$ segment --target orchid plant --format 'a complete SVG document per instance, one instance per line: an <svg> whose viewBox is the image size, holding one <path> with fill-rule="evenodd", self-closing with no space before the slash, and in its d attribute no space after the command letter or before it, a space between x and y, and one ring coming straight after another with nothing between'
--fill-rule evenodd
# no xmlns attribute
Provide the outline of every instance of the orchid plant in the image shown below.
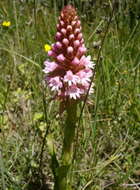
<svg viewBox="0 0 140 190"><path fill-rule="evenodd" d="M55 160L55 167L52 165L54 176L55 181L54 190L70 190L71 186L69 182L68 176L73 156L73 144L77 119L77 105L79 100L83 100L87 93L93 93L93 89L92 85L89 91L89 89L93 73L94 65L92 61L90 56L84 56L87 50L84 44L83 36L81 30L81 23L77 14L76 9L72 5L68 5L63 8L61 12L57 26L57 32L55 38L56 42L51 46L51 50L48 51L48 56L54 61L47 60L44 62L45 66L44 70L46 83L55 94L55 96L65 107L66 113L67 111L67 116L65 124L64 135L63 148L62 150L61 165L56 158L52 157L53 161Z"/></svg>

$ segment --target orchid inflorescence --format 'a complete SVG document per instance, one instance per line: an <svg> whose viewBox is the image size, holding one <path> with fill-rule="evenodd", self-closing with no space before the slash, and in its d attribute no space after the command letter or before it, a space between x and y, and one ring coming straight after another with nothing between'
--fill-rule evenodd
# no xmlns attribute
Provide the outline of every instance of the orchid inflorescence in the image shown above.
<svg viewBox="0 0 140 190"><path fill-rule="evenodd" d="M68 5L62 9L61 14L59 18L59 24L57 24L57 32L55 37L56 43L52 44L52 47L50 51L48 51L48 56L52 57L53 61L47 60L45 62L45 69L43 70L46 74L45 80L52 91L56 92L57 97L58 97L62 100L73 99L77 100L78 99L82 99L88 91L93 73L94 65L92 61L90 56L85 57L86 50L83 37L81 30L81 23L77 15L76 10L72 5ZM93 91L91 86L89 93Z"/></svg>

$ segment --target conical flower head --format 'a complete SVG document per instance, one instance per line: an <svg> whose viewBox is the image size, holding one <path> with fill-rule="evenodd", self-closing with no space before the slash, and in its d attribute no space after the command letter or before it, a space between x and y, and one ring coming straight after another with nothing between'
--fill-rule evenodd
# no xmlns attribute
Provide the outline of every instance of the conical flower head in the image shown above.
<svg viewBox="0 0 140 190"><path fill-rule="evenodd" d="M92 61L91 63L90 56L85 57L86 50L83 37L81 30L81 23L77 15L76 10L73 6L69 5L62 9L59 19L59 23L57 25L57 32L55 38L56 42L52 45L52 49L48 52L48 56L52 57L54 61L50 62L49 60L45 61L45 67L44 71L46 74L46 80L48 84L51 88L51 90L56 92L58 97L63 100L72 99L79 99L83 97L87 92L89 87L90 81L92 74L94 65Z"/></svg>

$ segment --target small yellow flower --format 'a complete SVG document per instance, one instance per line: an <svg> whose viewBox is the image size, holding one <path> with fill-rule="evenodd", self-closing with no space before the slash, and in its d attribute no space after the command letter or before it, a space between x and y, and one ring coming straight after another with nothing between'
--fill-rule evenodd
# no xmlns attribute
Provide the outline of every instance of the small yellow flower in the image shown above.
<svg viewBox="0 0 140 190"><path fill-rule="evenodd" d="M3 21L2 24L2 26L9 27L11 24L11 22L9 21Z"/></svg>
<svg viewBox="0 0 140 190"><path fill-rule="evenodd" d="M44 47L44 48L47 53L50 49L51 51L51 46L47 44L45 44Z"/></svg>

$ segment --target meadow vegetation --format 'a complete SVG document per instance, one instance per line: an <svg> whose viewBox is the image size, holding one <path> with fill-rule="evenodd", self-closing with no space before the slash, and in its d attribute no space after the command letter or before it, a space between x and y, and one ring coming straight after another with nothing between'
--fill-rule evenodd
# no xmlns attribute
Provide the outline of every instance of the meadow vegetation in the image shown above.
<svg viewBox="0 0 140 190"><path fill-rule="evenodd" d="M96 67L96 75L94 80L95 86L95 92L89 97L83 112L79 128L77 130L78 139L75 140L75 157L70 175L74 190L126 190L140 189L140 22L140 16L138 11L140 7L139 1L134 2L130 0L128 4L125 0L115 4L113 14L107 32L106 31L111 13L113 9L113 5L112 1L97 1L91 5L89 1L72 1L78 9L78 13L81 19L84 37L88 51L95 63L97 63L98 54L101 47L100 58ZM43 63L47 57L44 47L45 43L51 45L54 41L57 19L60 10L64 4L60 1L30 0L15 0L11 1L5 0L1 0L0 3L0 189L3 190L49 190L53 189L53 177L50 162L50 156L47 144L45 140L48 134L54 137L57 151L57 157L59 158L62 146L63 126L65 118L65 113L59 116L59 102L51 99L53 95L44 83ZM8 26L2 26L3 21L9 21L12 23ZM107 33L103 45L102 43L105 33ZM82 106L82 102L79 111Z"/></svg>

